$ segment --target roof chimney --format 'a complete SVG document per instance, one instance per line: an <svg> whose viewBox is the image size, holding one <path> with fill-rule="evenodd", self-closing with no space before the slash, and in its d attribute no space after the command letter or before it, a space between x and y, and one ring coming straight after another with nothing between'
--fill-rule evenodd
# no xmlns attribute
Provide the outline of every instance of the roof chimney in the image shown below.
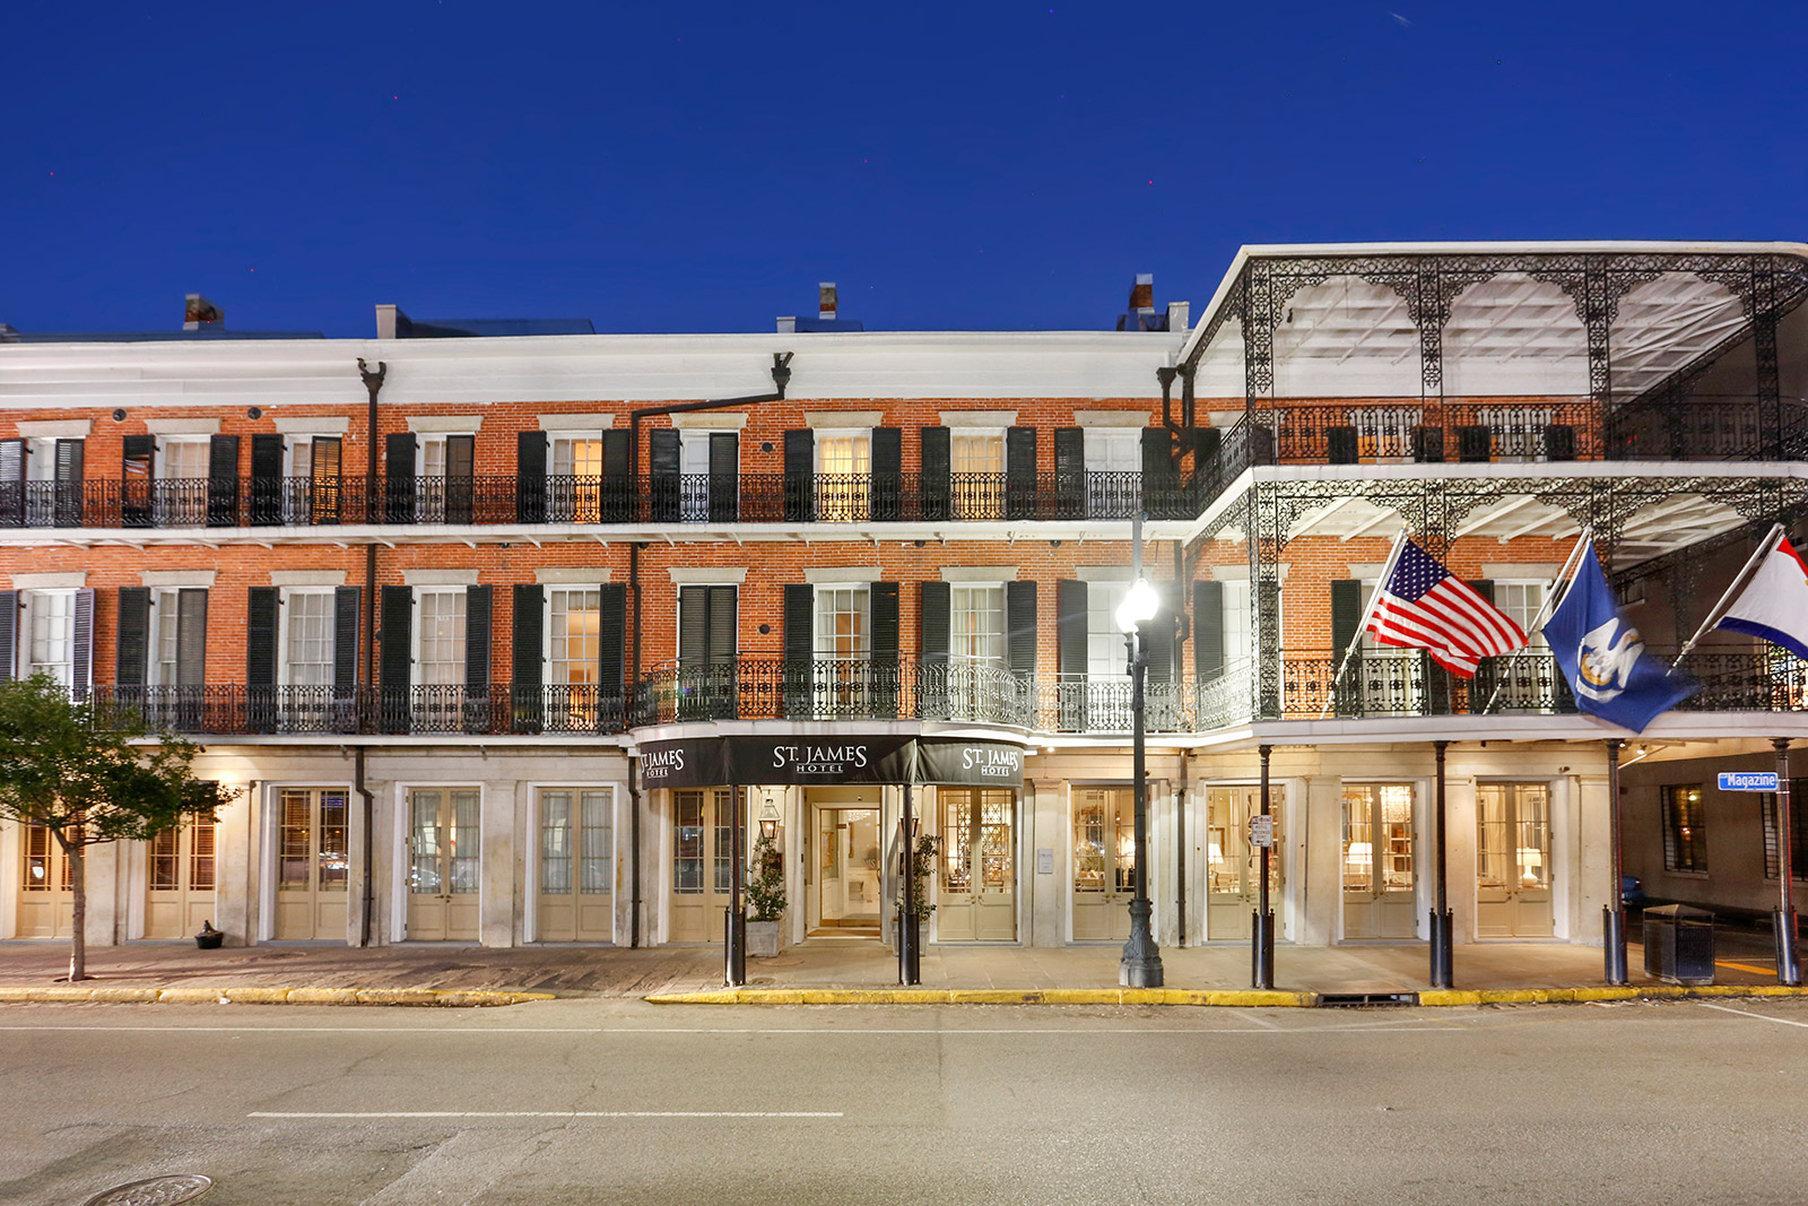
<svg viewBox="0 0 1808 1206"><path fill-rule="evenodd" d="M1135 277L1127 308L1134 314L1151 314L1155 313L1153 273L1139 273Z"/></svg>
<svg viewBox="0 0 1808 1206"><path fill-rule="evenodd" d="M183 326L184 331L196 331L206 329L223 327L224 319L223 310L198 293L187 293L185 299L185 314Z"/></svg>
<svg viewBox="0 0 1808 1206"><path fill-rule="evenodd" d="M833 321L837 318L838 302L838 293L836 283L832 282L819 282L819 313L818 317L820 321Z"/></svg>

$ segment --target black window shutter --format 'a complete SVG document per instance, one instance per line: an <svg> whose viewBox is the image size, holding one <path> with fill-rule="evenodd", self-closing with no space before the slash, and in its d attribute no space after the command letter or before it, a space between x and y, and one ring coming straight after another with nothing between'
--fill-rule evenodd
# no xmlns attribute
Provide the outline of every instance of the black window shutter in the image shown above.
<svg viewBox="0 0 1808 1206"><path fill-rule="evenodd" d="M1146 653L1147 681L1151 684L1168 684L1174 682L1177 627L1176 623L1177 615L1167 602L1175 596L1170 588L1158 587L1163 602L1155 616L1140 627Z"/></svg>
<svg viewBox="0 0 1808 1206"><path fill-rule="evenodd" d="M624 704L626 693L626 648L627 616L625 583L602 583L599 588L599 682L602 695L597 714L599 726L607 728L619 726L625 717Z"/></svg>
<svg viewBox="0 0 1808 1206"><path fill-rule="evenodd" d="M679 588L678 656L681 667L688 669L702 666L707 659L708 603L708 588L700 585L686 585Z"/></svg>
<svg viewBox="0 0 1808 1206"><path fill-rule="evenodd" d="M1034 517L1036 510L1035 506L1038 469L1036 431L1034 427L1014 426L1007 429L1005 443L1006 477L1006 516L1013 519Z"/></svg>
<svg viewBox="0 0 1808 1206"><path fill-rule="evenodd" d="M876 521L895 521L901 519L903 510L902 457L902 430L896 427L878 427L871 430L872 502L872 518Z"/></svg>
<svg viewBox="0 0 1808 1206"><path fill-rule="evenodd" d="M739 466L739 436L737 432L709 432L708 455L709 474L708 507L709 519L713 522L733 522L738 518Z"/></svg>
<svg viewBox="0 0 1808 1206"><path fill-rule="evenodd" d="M651 495L652 517L655 522L674 522L680 517L680 433L674 428L658 428L649 432L649 482Z"/></svg>
<svg viewBox="0 0 1808 1206"><path fill-rule="evenodd" d="M95 592L93 588L83 587L75 591L72 621L72 676L75 698L86 699L92 682L93 633L95 605Z"/></svg>
<svg viewBox="0 0 1808 1206"><path fill-rule="evenodd" d="M247 685L254 688L274 688L277 678L278 589L273 587L251 587L248 592L246 674Z"/></svg>
<svg viewBox="0 0 1808 1206"><path fill-rule="evenodd" d="M449 435L446 440L444 495L444 518L447 523L469 524L473 517L475 436L469 434Z"/></svg>
<svg viewBox="0 0 1808 1206"><path fill-rule="evenodd" d="M358 681L359 627L361 599L359 586L343 586L334 589L334 685L338 691L353 689Z"/></svg>
<svg viewBox="0 0 1808 1206"><path fill-rule="evenodd" d="M380 588L379 621L379 711L381 732L390 733L406 733L410 730L412 664L411 631L414 605L413 590L408 586L386 585Z"/></svg>
<svg viewBox="0 0 1808 1206"><path fill-rule="evenodd" d="M1458 459L1462 462L1489 462L1492 458L1492 431L1488 426L1473 425L1457 427L1458 443Z"/></svg>
<svg viewBox="0 0 1808 1206"><path fill-rule="evenodd" d="M541 523L547 520L547 437L544 432L524 430L517 433L517 478L516 493L517 521L524 523Z"/></svg>
<svg viewBox="0 0 1808 1206"><path fill-rule="evenodd" d="M814 589L810 584L786 584L784 588L784 654L786 662L807 663L813 661L814 651L813 621L814 617Z"/></svg>
<svg viewBox="0 0 1808 1206"><path fill-rule="evenodd" d="M1173 457L1173 443L1169 431L1160 427L1147 427L1141 431L1141 472L1142 506L1145 514L1159 515L1165 512L1175 479Z"/></svg>
<svg viewBox="0 0 1808 1206"><path fill-rule="evenodd" d="M418 441L414 432L394 432L385 437L385 479L386 520L391 523L413 523L416 515L416 460Z"/></svg>
<svg viewBox="0 0 1808 1206"><path fill-rule="evenodd" d="M150 589L143 587L121 587L118 593L118 613L116 623L116 646L115 683L122 688L143 686L147 680L148 645L150 622Z"/></svg>
<svg viewBox="0 0 1808 1206"><path fill-rule="evenodd" d="M19 592L15 590L0 590L0 682L10 682L16 678L17 657L16 653L19 612Z"/></svg>
<svg viewBox="0 0 1808 1206"><path fill-rule="evenodd" d="M1545 453L1546 460L1556 462L1575 461L1577 444L1575 427L1570 425L1552 424L1544 427Z"/></svg>
<svg viewBox="0 0 1808 1206"><path fill-rule="evenodd" d="M1193 617L1194 665L1196 678L1202 683L1218 679L1224 674L1224 590L1221 581L1203 580L1193 583Z"/></svg>
<svg viewBox="0 0 1808 1206"><path fill-rule="evenodd" d="M260 433L252 436L251 461L251 522L255 525L275 525L283 522L283 481L284 439L281 434Z"/></svg>
<svg viewBox="0 0 1808 1206"><path fill-rule="evenodd" d="M951 587L949 583L937 580L925 580L920 585L919 628L919 660L926 666L945 666L949 659L951 640Z"/></svg>
<svg viewBox="0 0 1808 1206"><path fill-rule="evenodd" d="M540 584L516 584L513 590L511 660L513 725L517 732L538 732L541 726L544 705L543 674L544 589Z"/></svg>
<svg viewBox="0 0 1808 1206"><path fill-rule="evenodd" d="M784 436L784 488L786 521L809 522L815 518L814 461L814 434L811 429L788 429Z"/></svg>
<svg viewBox="0 0 1808 1206"><path fill-rule="evenodd" d="M1343 579L1331 581L1331 629L1333 673L1341 668L1346 653L1355 637L1362 618L1362 581L1355 579Z"/></svg>
<svg viewBox="0 0 1808 1206"><path fill-rule="evenodd" d="M23 526L25 521L26 440L17 438L0 440L0 526L13 527Z"/></svg>
<svg viewBox="0 0 1808 1206"><path fill-rule="evenodd" d="M186 688L201 688L205 683L205 658L208 627L208 611L209 591L204 588L185 588L177 591L177 685Z"/></svg>
<svg viewBox="0 0 1808 1206"><path fill-rule="evenodd" d="M209 473L207 515L207 526L235 526L238 521L239 495L239 437L235 435L213 435L209 445Z"/></svg>
<svg viewBox="0 0 1808 1206"><path fill-rule="evenodd" d="M870 585L871 656L874 663L895 664L899 655L899 584L895 582L877 582Z"/></svg>
<svg viewBox="0 0 1808 1206"><path fill-rule="evenodd" d="M1057 583L1057 670L1062 677L1077 678L1086 674L1088 665L1088 583L1077 580L1062 580Z"/></svg>
<svg viewBox="0 0 1808 1206"><path fill-rule="evenodd" d="M155 437L150 435L127 435L122 440L121 518L123 526L132 527L151 526L153 519Z"/></svg>
<svg viewBox="0 0 1808 1206"><path fill-rule="evenodd" d="M1007 664L1013 675L1032 676L1036 671L1039 628L1037 610L1037 585L1034 580L1010 582L1006 584Z"/></svg>
<svg viewBox="0 0 1808 1206"><path fill-rule="evenodd" d="M924 520L937 521L948 519L951 511L952 478L951 473L951 433L949 427L923 427L920 432L920 494L921 516Z"/></svg>
<svg viewBox="0 0 1808 1206"><path fill-rule="evenodd" d="M1467 584L1491 604L1495 604L1495 585L1493 579L1480 579L1471 581Z"/></svg>
<svg viewBox="0 0 1808 1206"><path fill-rule="evenodd" d="M56 490L55 521L57 526L79 526L82 521L84 466L84 440L78 439L59 439L55 446L55 478Z"/></svg>
<svg viewBox="0 0 1808 1206"><path fill-rule="evenodd" d="M488 690L491 678L493 588L485 585L474 585L466 588L465 682L467 695L480 695Z"/></svg>
<svg viewBox="0 0 1808 1206"><path fill-rule="evenodd" d="M635 489L633 482L632 446L628 430L604 430L601 435L602 453L601 514L602 522L627 522L632 518Z"/></svg>
<svg viewBox="0 0 1808 1206"><path fill-rule="evenodd" d="M1065 427L1054 430L1054 463L1057 510L1060 518L1069 519L1083 517L1085 510L1086 488L1084 453L1084 428Z"/></svg>
<svg viewBox="0 0 1808 1206"><path fill-rule="evenodd" d="M706 632L707 630L707 657L710 662L719 664L732 663L737 656L737 588L732 585L718 585L708 587Z"/></svg>

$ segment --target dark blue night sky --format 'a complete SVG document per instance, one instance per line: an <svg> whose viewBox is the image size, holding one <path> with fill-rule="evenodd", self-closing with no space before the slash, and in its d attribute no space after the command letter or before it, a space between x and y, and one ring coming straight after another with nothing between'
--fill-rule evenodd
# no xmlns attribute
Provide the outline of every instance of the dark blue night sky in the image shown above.
<svg viewBox="0 0 1808 1206"><path fill-rule="evenodd" d="M600 331L769 330L775 314L813 312L817 279L840 282L843 314L875 328L1100 328L1112 323L1135 271L1155 271L1159 298L1206 298L1240 242L1609 237L1805 239L1808 5L1559 3L1029 4L476 3L471 0L375 0L361 4L91 4L14 0L0 24L0 319L27 331L167 329L179 323L182 293L202 290L226 308L229 327L371 335L373 302L395 301L417 317L590 316Z"/></svg>

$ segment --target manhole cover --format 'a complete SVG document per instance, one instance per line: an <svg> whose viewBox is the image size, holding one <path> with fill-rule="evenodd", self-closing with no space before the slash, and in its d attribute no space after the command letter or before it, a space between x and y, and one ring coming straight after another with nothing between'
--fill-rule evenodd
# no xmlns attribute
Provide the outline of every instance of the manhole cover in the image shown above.
<svg viewBox="0 0 1808 1206"><path fill-rule="evenodd" d="M89 1199L84 1206L172 1206L198 1199L212 1187L212 1179L200 1174L180 1174L154 1177L125 1184L103 1192Z"/></svg>

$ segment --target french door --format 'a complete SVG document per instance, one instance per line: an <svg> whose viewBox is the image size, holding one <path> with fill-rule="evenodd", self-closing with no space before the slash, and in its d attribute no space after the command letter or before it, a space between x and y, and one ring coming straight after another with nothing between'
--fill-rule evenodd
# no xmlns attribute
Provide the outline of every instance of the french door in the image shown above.
<svg viewBox="0 0 1808 1206"><path fill-rule="evenodd" d="M879 811L875 808L824 808L817 810L818 914L822 927L876 927L880 924L881 856L879 833Z"/></svg>
<svg viewBox="0 0 1808 1206"><path fill-rule="evenodd" d="M723 916L728 906L732 871L731 794L726 788L679 790L673 792L673 851L669 938L674 942L709 942L724 937Z"/></svg>
<svg viewBox="0 0 1808 1206"><path fill-rule="evenodd" d="M1014 941L1016 934L1015 792L1007 789L952 788L938 788L941 818L940 883L933 917L938 941Z"/></svg>
<svg viewBox="0 0 1808 1206"><path fill-rule="evenodd" d="M1498 783L1477 784L1478 938L1544 938L1554 936L1550 847L1550 785L1540 782Z"/></svg>
<svg viewBox="0 0 1808 1206"><path fill-rule="evenodd" d="M23 826L23 856L18 903L17 936L21 938L68 938L73 930L73 897L70 866L63 849L48 826L34 825Z"/></svg>
<svg viewBox="0 0 1808 1206"><path fill-rule="evenodd" d="M609 789L557 789L543 789L539 794L538 894L536 931L539 941L607 942L613 940L614 873L613 792Z"/></svg>
<svg viewBox="0 0 1808 1206"><path fill-rule="evenodd" d="M283 788L278 796L276 885L273 936L278 939L347 939L349 870L348 835L349 793L343 788Z"/></svg>
<svg viewBox="0 0 1808 1206"><path fill-rule="evenodd" d="M1345 784L1343 790L1342 882L1343 886L1343 936L1348 939L1409 938L1416 936L1415 793L1411 784Z"/></svg>
<svg viewBox="0 0 1808 1206"><path fill-rule="evenodd" d="M1075 789L1073 800L1073 937L1075 941L1124 940L1130 935L1128 905L1134 893L1135 861L1133 791L1130 786Z"/></svg>
<svg viewBox="0 0 1808 1206"><path fill-rule="evenodd" d="M216 868L215 853L216 825L211 819L194 819L156 834L147 844L147 892L144 933L146 939L173 939L190 937L214 917Z"/></svg>
<svg viewBox="0 0 1808 1206"><path fill-rule="evenodd" d="M478 937L480 850L480 791L475 788L416 788L408 793L410 871L406 935L410 940L471 941Z"/></svg>
<svg viewBox="0 0 1808 1206"><path fill-rule="evenodd" d="M1252 916L1260 901L1260 849L1249 843L1249 818L1260 813L1260 789L1253 786L1226 786L1207 789L1207 940L1242 940L1251 937ZM1282 898L1284 841L1281 810L1273 809L1274 842L1269 863L1270 907L1279 913Z"/></svg>

